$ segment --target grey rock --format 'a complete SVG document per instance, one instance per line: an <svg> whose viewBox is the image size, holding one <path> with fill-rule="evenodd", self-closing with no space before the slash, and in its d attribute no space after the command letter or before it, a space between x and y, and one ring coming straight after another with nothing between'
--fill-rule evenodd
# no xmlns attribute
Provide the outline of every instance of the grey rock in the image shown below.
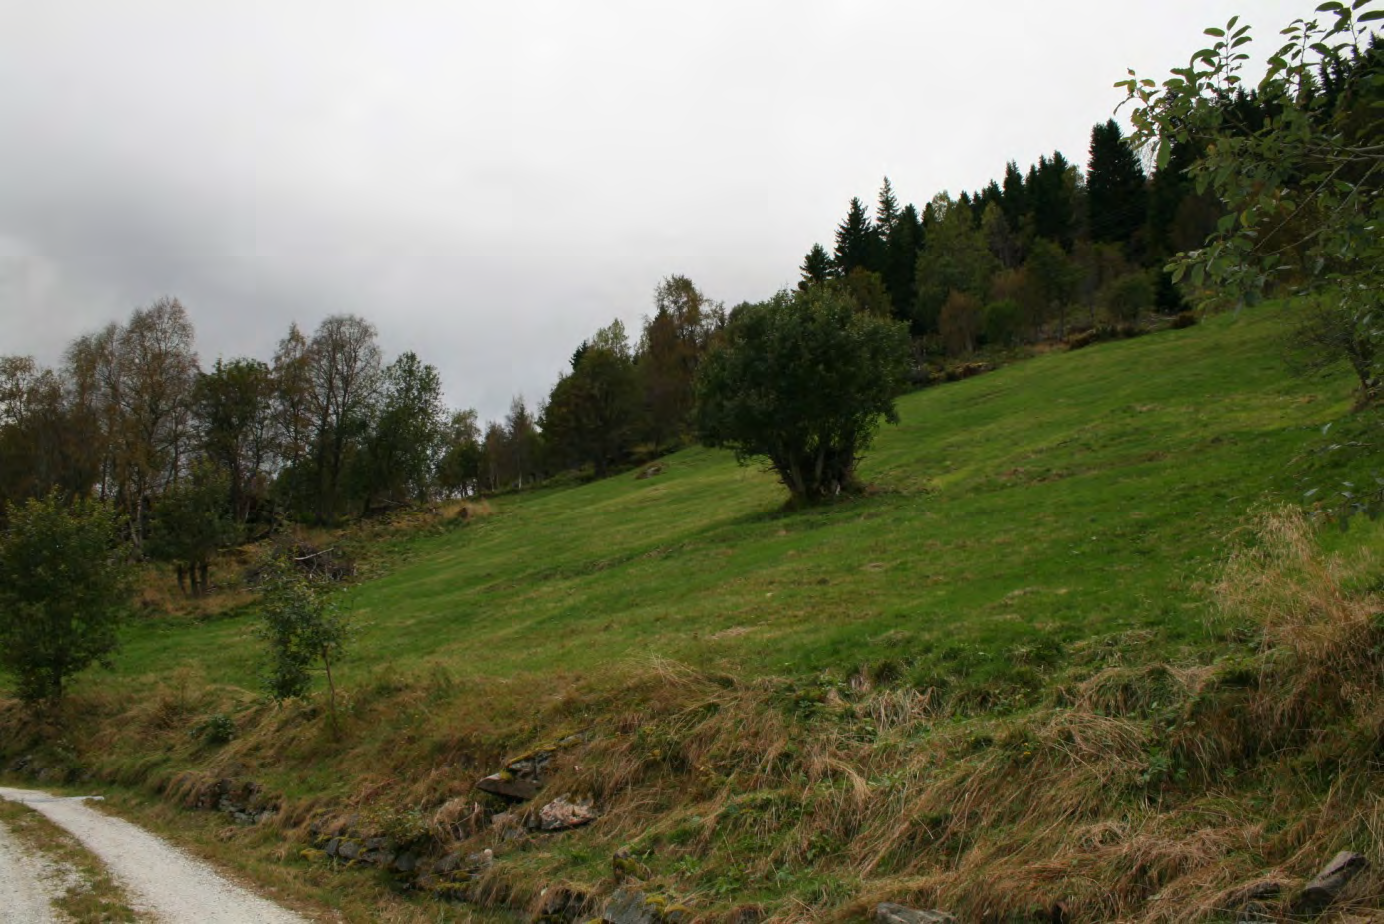
<svg viewBox="0 0 1384 924"><path fill-rule="evenodd" d="M461 868L462 860L462 856L460 852L452 852L433 863L432 868L433 872L439 874L449 874L454 872Z"/></svg>
<svg viewBox="0 0 1384 924"><path fill-rule="evenodd" d="M494 864L494 856L493 852L489 847L484 850L467 855L466 860L466 867L468 871L474 874L484 871Z"/></svg>
<svg viewBox="0 0 1384 924"><path fill-rule="evenodd" d="M686 908L668 901L665 897L631 889L616 889L599 918L605 924L687 924L691 919L691 914Z"/></svg>
<svg viewBox="0 0 1384 924"><path fill-rule="evenodd" d="M338 855L338 851L343 839L339 837L332 837L325 846L325 851L328 856L335 857Z"/></svg>
<svg viewBox="0 0 1384 924"><path fill-rule="evenodd" d="M567 830L587 824L599 817L590 800L572 801L565 795L543 806L538 813L535 826L540 830L550 832Z"/></svg>
<svg viewBox="0 0 1384 924"><path fill-rule="evenodd" d="M569 922L586 917L592 904L591 897L585 892L565 886L554 887L543 890L543 900L539 909L538 920L544 922Z"/></svg>
<svg viewBox="0 0 1384 924"><path fill-rule="evenodd" d="M602 913L601 920L609 924L658 924L659 918L656 907L651 905L646 894L642 891L626 890L622 889L615 892Z"/></svg>
<svg viewBox="0 0 1384 924"><path fill-rule="evenodd" d="M1348 851L1341 851L1331 860L1304 889L1294 904L1295 910L1299 912L1314 912L1323 909L1334 901L1350 881L1369 864L1365 855Z"/></svg>
<svg viewBox="0 0 1384 924"><path fill-rule="evenodd" d="M501 773L493 774L482 779L475 786L485 792L520 801L526 801L535 797L540 790L541 784L535 780L522 778L507 771Z"/></svg>
<svg viewBox="0 0 1384 924"><path fill-rule="evenodd" d="M543 773L551 762L554 752L550 749L545 749L515 760L506 765L506 770L513 775L520 778L535 781L541 781Z"/></svg>
<svg viewBox="0 0 1384 924"><path fill-rule="evenodd" d="M510 841L525 835L525 828L521 817L514 812L498 813L491 820L492 828L503 841Z"/></svg>
<svg viewBox="0 0 1384 924"><path fill-rule="evenodd" d="M943 911L914 909L888 902L883 902L876 906L875 917L876 924L955 924L956 918L952 915Z"/></svg>
<svg viewBox="0 0 1384 924"><path fill-rule="evenodd" d="M394 858L393 867L396 871L407 874L415 871L418 867L419 863L419 859L416 854L409 852L405 852Z"/></svg>
<svg viewBox="0 0 1384 924"><path fill-rule="evenodd" d="M335 856L343 860L352 861L356 860L361 854L362 850L361 846L358 842L348 839L340 839Z"/></svg>

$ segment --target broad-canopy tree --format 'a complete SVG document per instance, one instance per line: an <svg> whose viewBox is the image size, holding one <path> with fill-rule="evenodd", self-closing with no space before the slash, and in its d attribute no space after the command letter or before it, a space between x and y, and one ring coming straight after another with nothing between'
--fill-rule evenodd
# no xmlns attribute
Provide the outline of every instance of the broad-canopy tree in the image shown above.
<svg viewBox="0 0 1384 924"><path fill-rule="evenodd" d="M782 291L764 303L742 306L733 314L722 341L704 360L697 379L699 435L704 445L731 448L741 463L764 458L797 503L817 502L854 487L856 466L882 419L896 423L895 400L908 374L911 359L907 325L857 311L841 293L816 285L805 291Z"/></svg>
<svg viewBox="0 0 1384 924"><path fill-rule="evenodd" d="M264 362L250 358L237 358L229 361L217 360L210 372L198 374L192 394L193 420L201 452L215 463L226 475L230 508L237 523L245 523L259 500L259 490L270 468L275 447L272 401L274 385L270 367Z"/></svg>
<svg viewBox="0 0 1384 924"><path fill-rule="evenodd" d="M71 677L94 663L106 664L118 646L117 629L128 607L134 574L121 538L123 522L110 505L81 499L69 505L56 489L45 496L10 509L7 528L0 536L0 667L13 676L19 698L29 704L54 704L60 700Z"/></svg>
<svg viewBox="0 0 1384 924"><path fill-rule="evenodd" d="M618 461L629 449L643 410L638 373L621 323L617 320L583 345L569 375L561 377L554 387L542 414L541 427L549 451L561 464L578 466L589 462L596 477L604 477L612 463Z"/></svg>
<svg viewBox="0 0 1384 924"><path fill-rule="evenodd" d="M411 351L406 351L383 370L375 414L364 443L360 467L363 493L367 508L379 504L401 504L426 500L431 491L436 467L443 452L446 433L446 415L441 396L442 388L440 375L434 366L424 363Z"/></svg>
<svg viewBox="0 0 1384 924"><path fill-rule="evenodd" d="M228 474L209 459L204 459L159 498L153 512L146 550L151 557L174 564L180 590L193 596L205 596L210 590L209 575L211 558L220 549L235 543L241 532L230 501L231 487Z"/></svg>

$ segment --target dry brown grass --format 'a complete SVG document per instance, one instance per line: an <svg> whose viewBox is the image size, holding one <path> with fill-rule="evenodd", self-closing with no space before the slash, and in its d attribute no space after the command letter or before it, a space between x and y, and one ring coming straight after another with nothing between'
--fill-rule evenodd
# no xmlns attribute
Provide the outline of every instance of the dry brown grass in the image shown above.
<svg viewBox="0 0 1384 924"><path fill-rule="evenodd" d="M474 888L476 899L532 910L543 906L545 888L600 896L618 885L609 857L622 845L635 852L643 888L677 896L712 918L753 902L770 922L852 920L881 900L948 909L966 920L1025 920L1187 922L1234 918L1255 885L1272 880L1284 888L1267 910L1284 916L1294 892L1339 849L1364 850L1374 863L1330 913L1340 920L1366 919L1384 906L1378 849L1384 830L1381 715L1384 651L1374 559L1323 557L1301 517L1275 512L1231 559L1214 590L1229 622L1259 625L1259 646L1214 660L1164 663L1130 653L1153 649L1149 634L1083 648L1045 706L1012 716L974 715L934 691L891 687L863 677L817 689L771 677L751 681L666 661L622 666L597 684L554 676L544 694L455 676L441 665L407 677L384 673L350 692L342 739L327 734L320 703L312 700L272 706L238 691L215 689L191 671L167 678L140 701L87 700L93 749L145 757L94 763L103 776L163 791L167 800L186 805L220 777L280 782L273 821L289 856L315 832L380 833L415 818L439 851L494 849L499 860ZM545 793L592 797L603 813L599 823L570 834L497 839L488 817L501 806L474 791L474 781L520 753L578 735L557 751ZM188 740L187 723L214 710L236 714L237 738L213 750ZM298 792L293 781L325 763L339 770L332 784Z"/></svg>

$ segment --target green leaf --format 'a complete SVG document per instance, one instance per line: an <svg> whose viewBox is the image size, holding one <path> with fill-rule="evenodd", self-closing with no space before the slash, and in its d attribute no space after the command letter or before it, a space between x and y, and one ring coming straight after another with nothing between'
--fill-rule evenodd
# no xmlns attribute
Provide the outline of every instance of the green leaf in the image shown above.
<svg viewBox="0 0 1384 924"><path fill-rule="evenodd" d="M1204 34L1213 37L1225 37L1226 33L1225 30L1214 27L1204 29Z"/></svg>
<svg viewBox="0 0 1384 924"><path fill-rule="evenodd" d="M1336 0L1330 0L1321 4L1316 9L1317 12L1329 12L1342 10L1344 8L1342 4Z"/></svg>
<svg viewBox="0 0 1384 924"><path fill-rule="evenodd" d="M1158 150L1156 162L1158 171L1160 171L1166 168L1170 159L1171 151L1171 145L1167 136L1165 136L1161 139Z"/></svg>
<svg viewBox="0 0 1384 924"><path fill-rule="evenodd" d="M1374 10L1361 14L1357 19L1358 22L1369 22L1384 19L1384 10Z"/></svg>

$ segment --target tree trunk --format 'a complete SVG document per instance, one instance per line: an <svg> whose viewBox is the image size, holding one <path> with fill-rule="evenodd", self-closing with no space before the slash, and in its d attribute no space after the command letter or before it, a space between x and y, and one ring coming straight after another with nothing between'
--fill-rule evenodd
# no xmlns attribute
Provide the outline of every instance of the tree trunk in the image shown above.
<svg viewBox="0 0 1384 924"><path fill-rule="evenodd" d="M329 710L330 722L334 736L339 734L339 726L336 708L336 695L333 676L331 671L330 658L327 650L324 646L322 654L326 676L329 688Z"/></svg>

